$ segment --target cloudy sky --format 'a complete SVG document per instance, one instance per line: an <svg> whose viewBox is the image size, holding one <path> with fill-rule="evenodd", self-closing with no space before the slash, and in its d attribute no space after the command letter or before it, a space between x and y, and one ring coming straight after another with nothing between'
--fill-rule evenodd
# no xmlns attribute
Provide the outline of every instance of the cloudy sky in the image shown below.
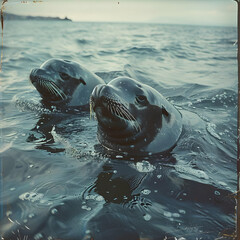
<svg viewBox="0 0 240 240"><path fill-rule="evenodd" d="M149 22L177 24L217 25L222 26L236 26L237 18L237 8L236 3L232 0L51 0L33 1L9 0L5 5L5 11L8 12L22 15L45 16L49 16L68 17L75 21L84 21L137 22Z"/></svg>

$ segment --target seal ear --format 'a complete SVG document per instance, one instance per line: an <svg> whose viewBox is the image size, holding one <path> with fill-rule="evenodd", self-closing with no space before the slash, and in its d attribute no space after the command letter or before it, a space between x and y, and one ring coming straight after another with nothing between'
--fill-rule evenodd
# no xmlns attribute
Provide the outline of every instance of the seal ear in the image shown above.
<svg viewBox="0 0 240 240"><path fill-rule="evenodd" d="M79 78L79 79L71 77L71 79L75 81L80 84L81 83L84 85L86 85L86 83L82 77Z"/></svg>
<svg viewBox="0 0 240 240"><path fill-rule="evenodd" d="M81 84L86 85L86 82L84 81L85 80L80 77L79 79L80 83L83 83Z"/></svg>
<svg viewBox="0 0 240 240"><path fill-rule="evenodd" d="M168 123L170 121L170 117L171 117L170 113L162 106L162 113L167 121Z"/></svg>

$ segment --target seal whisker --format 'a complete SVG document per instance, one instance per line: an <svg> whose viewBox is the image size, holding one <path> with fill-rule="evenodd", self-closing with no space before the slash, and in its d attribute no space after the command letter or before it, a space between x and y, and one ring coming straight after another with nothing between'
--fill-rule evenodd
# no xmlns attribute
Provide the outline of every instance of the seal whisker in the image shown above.
<svg viewBox="0 0 240 240"><path fill-rule="evenodd" d="M40 83L41 87L45 88L46 89L49 91L50 91L46 81L42 79L40 79ZM52 92L52 91L51 90L51 92Z"/></svg>
<svg viewBox="0 0 240 240"><path fill-rule="evenodd" d="M125 117L120 108L116 107L116 109L117 115L121 116L123 119ZM129 120L128 117L127 119Z"/></svg>
<svg viewBox="0 0 240 240"><path fill-rule="evenodd" d="M58 94L62 99L63 100L67 98L67 97L63 91L53 82L50 82L50 83L53 88Z"/></svg>
<svg viewBox="0 0 240 240"><path fill-rule="evenodd" d="M109 111L112 113L111 107L112 106L108 104L107 106Z"/></svg>
<svg viewBox="0 0 240 240"><path fill-rule="evenodd" d="M116 107L113 107L112 105L112 110L115 115L118 115L116 111Z"/></svg>
<svg viewBox="0 0 240 240"><path fill-rule="evenodd" d="M53 87L51 83L53 83L50 80L41 78L42 77L38 77L38 81L40 86L47 90L49 92L56 96L60 96L63 99L61 95L61 93L60 95L56 88Z"/></svg>
<svg viewBox="0 0 240 240"><path fill-rule="evenodd" d="M40 78L39 81L40 85L43 86L43 79Z"/></svg>
<svg viewBox="0 0 240 240"><path fill-rule="evenodd" d="M57 95L55 91L52 89L51 85L47 84L49 83L45 81L42 81L42 86L44 87L50 92L55 95Z"/></svg>
<svg viewBox="0 0 240 240"><path fill-rule="evenodd" d="M110 111L113 115L114 113L112 105L109 105Z"/></svg>
<svg viewBox="0 0 240 240"><path fill-rule="evenodd" d="M48 90L53 94L56 96L58 96L58 94L55 89L54 89L52 85L49 85L45 83L45 85L44 85L46 88Z"/></svg>
<svg viewBox="0 0 240 240"><path fill-rule="evenodd" d="M122 107L121 110L124 114L130 121L134 123L134 127L135 127L137 131L141 131L141 128L138 122L134 116L128 111L129 110L124 107Z"/></svg>
<svg viewBox="0 0 240 240"><path fill-rule="evenodd" d="M137 130L135 131L141 131L141 129L140 125L136 119L129 111L124 104L121 103L117 101L111 99L111 102L108 102L108 108L111 113L129 121L132 126Z"/></svg>
<svg viewBox="0 0 240 240"><path fill-rule="evenodd" d="M108 107L109 111L113 114L115 114L113 108L113 106L112 105L108 103Z"/></svg>
<svg viewBox="0 0 240 240"><path fill-rule="evenodd" d="M54 95L58 97L58 93L56 91L52 86L50 87L48 86L49 91L52 91L50 92L54 94Z"/></svg>

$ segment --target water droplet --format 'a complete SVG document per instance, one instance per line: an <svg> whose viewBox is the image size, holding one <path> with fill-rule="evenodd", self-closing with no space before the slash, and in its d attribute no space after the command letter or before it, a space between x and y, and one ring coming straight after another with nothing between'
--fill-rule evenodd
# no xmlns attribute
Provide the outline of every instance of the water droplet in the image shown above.
<svg viewBox="0 0 240 240"><path fill-rule="evenodd" d="M180 212L178 213L185 214L186 214L186 211L182 209L177 210Z"/></svg>
<svg viewBox="0 0 240 240"><path fill-rule="evenodd" d="M172 217L172 213L170 212L164 211L164 216L169 218Z"/></svg>
<svg viewBox="0 0 240 240"><path fill-rule="evenodd" d="M58 211L56 208L55 209L54 207L51 211L51 214L54 215L59 212Z"/></svg>
<svg viewBox="0 0 240 240"><path fill-rule="evenodd" d="M162 178L162 175L157 175L158 180L159 179Z"/></svg>
<svg viewBox="0 0 240 240"><path fill-rule="evenodd" d="M218 196L220 195L220 192L219 191L215 191L214 194Z"/></svg>
<svg viewBox="0 0 240 240"><path fill-rule="evenodd" d="M27 192L22 194L19 196L20 201L21 200L27 200L33 202L40 201L40 199L42 199L44 195L41 193Z"/></svg>
<svg viewBox="0 0 240 240"><path fill-rule="evenodd" d="M7 211L6 214L7 218L8 217L12 214L12 211Z"/></svg>
<svg viewBox="0 0 240 240"><path fill-rule="evenodd" d="M117 172L117 170L114 170L113 173L116 174Z"/></svg>
<svg viewBox="0 0 240 240"><path fill-rule="evenodd" d="M152 218L150 214L146 214L143 216L144 220L148 221L152 219L150 218Z"/></svg>
<svg viewBox="0 0 240 240"><path fill-rule="evenodd" d="M13 191L17 189L14 187L9 189L11 190L9 191Z"/></svg>
<svg viewBox="0 0 240 240"><path fill-rule="evenodd" d="M141 194L148 195L151 193L151 190L145 189L141 191L143 193Z"/></svg>
<svg viewBox="0 0 240 240"><path fill-rule="evenodd" d="M30 218L32 218L36 215L34 213L30 213L28 216Z"/></svg>
<svg viewBox="0 0 240 240"><path fill-rule="evenodd" d="M39 240L43 239L43 235L40 233L38 233L34 235L34 240Z"/></svg>
<svg viewBox="0 0 240 240"><path fill-rule="evenodd" d="M124 157L120 155L116 155L117 160L118 159L122 158Z"/></svg>
<svg viewBox="0 0 240 240"><path fill-rule="evenodd" d="M178 213L173 213L172 216L178 218L180 217L180 214Z"/></svg>

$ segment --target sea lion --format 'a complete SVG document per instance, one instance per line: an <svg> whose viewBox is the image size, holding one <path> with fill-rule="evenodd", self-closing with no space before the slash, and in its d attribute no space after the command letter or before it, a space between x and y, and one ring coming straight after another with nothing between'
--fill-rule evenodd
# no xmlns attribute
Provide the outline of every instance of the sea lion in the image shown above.
<svg viewBox="0 0 240 240"><path fill-rule="evenodd" d="M101 78L94 74L78 63L73 61L58 59L49 59L40 66L40 68L35 68L31 70L30 76L30 80L41 96L44 104L51 105L66 106L83 106L89 104L90 95L95 86L99 84L103 84L104 82Z"/></svg>
<svg viewBox="0 0 240 240"><path fill-rule="evenodd" d="M161 95L158 91L147 85L128 77L119 77L114 79L107 84L101 84L95 87L91 95L90 104L90 108L95 112L98 123L98 133L97 135L100 142L105 148L130 154L139 155L161 153L169 150L173 148L178 140L182 130L182 116L180 112Z"/></svg>

